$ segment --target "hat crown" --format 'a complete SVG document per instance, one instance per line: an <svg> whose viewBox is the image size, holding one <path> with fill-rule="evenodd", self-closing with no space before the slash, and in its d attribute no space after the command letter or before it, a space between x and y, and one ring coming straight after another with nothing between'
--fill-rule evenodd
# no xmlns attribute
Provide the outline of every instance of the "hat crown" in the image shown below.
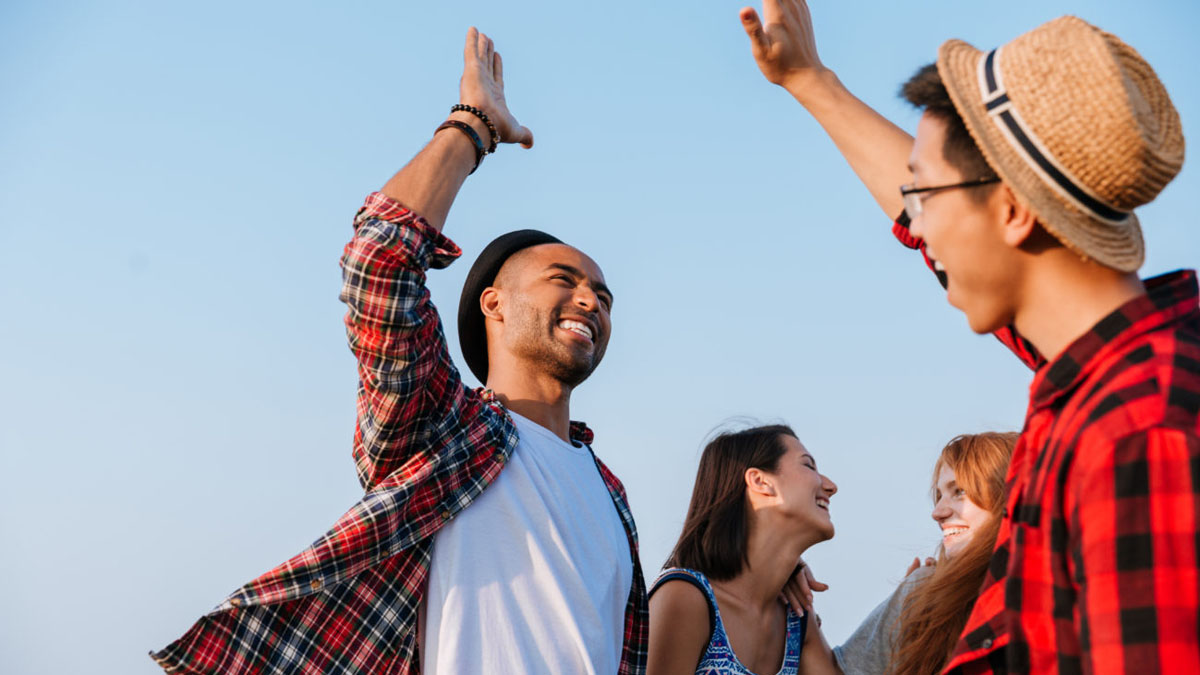
<svg viewBox="0 0 1200 675"><path fill-rule="evenodd" d="M1121 40L1075 16L1064 16L1042 25L1014 39L999 50L995 58L1013 108L1053 158L1083 187L1104 203L1120 211L1129 211L1154 199L1181 168L1184 155L1184 140L1179 116L1159 78L1138 52Z"/></svg>

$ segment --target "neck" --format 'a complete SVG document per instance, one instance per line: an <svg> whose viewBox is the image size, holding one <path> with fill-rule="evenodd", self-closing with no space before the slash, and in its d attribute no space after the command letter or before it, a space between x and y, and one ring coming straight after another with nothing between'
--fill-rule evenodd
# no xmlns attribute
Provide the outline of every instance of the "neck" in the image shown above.
<svg viewBox="0 0 1200 675"><path fill-rule="evenodd" d="M525 369L493 369L489 372L486 386L493 391L506 408L546 428L563 440L569 442L570 404L571 387L554 378Z"/></svg>
<svg viewBox="0 0 1200 675"><path fill-rule="evenodd" d="M1126 303L1146 293L1137 274L1120 272L1092 262L1085 262L1066 249L1060 249L1032 269L1022 289L1019 308L1014 318L1014 324L1018 331L1035 346L1047 361L1055 359L1073 342L1083 335L1105 317Z"/></svg>
<svg viewBox="0 0 1200 675"><path fill-rule="evenodd" d="M778 603L780 594L784 586L791 577L802 554L820 539L811 533L787 535L789 528L784 522L770 522L777 519L762 516L756 520L747 542L747 564L737 576L719 584L728 590L731 595L742 598L764 611Z"/></svg>

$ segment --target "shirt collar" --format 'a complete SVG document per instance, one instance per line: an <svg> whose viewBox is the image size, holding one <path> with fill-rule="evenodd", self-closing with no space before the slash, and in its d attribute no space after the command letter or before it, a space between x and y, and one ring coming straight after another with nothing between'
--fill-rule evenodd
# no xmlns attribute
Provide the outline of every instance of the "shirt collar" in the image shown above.
<svg viewBox="0 0 1200 675"><path fill-rule="evenodd" d="M1159 328L1186 315L1199 312L1197 279L1195 270L1180 270L1143 280L1147 293L1129 301L1105 317L1071 344L1056 358L1038 371L1031 385L1031 409L1050 405L1060 396L1070 391L1087 376L1100 360L1102 354L1138 336Z"/></svg>
<svg viewBox="0 0 1200 675"><path fill-rule="evenodd" d="M569 436L571 440L589 446L593 444L594 440L594 433L584 422L572 420L569 425ZM504 408L494 391L486 387L481 387L478 391L483 402L496 405L497 407Z"/></svg>

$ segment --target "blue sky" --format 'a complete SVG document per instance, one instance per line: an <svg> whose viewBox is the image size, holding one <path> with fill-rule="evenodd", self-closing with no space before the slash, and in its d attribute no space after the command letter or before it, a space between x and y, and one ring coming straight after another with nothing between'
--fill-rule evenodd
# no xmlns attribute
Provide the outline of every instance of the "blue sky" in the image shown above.
<svg viewBox="0 0 1200 675"><path fill-rule="evenodd" d="M471 258L496 234L525 226L550 230L599 260L616 295L613 338L603 367L575 394L573 413L597 430L596 450L625 481L641 533L643 564L652 577L678 534L702 440L716 425L738 416L791 423L840 491L831 504L838 535L806 556L832 588L817 602L831 640L840 641L895 584L910 557L932 551L937 539L927 494L932 461L946 440L965 431L1020 429L1030 373L990 338L973 336L916 257L890 240L889 225L817 126L784 92L764 82L751 59L734 3L238 3L6 2L0 10L0 285L6 320L0 323L0 530L7 545L0 559L0 659L6 673L153 673L146 651L168 643L230 591L298 551L322 533L360 494L350 457L355 377L342 326L337 260L358 204L418 150L456 100L464 32L473 23L491 35L504 56L510 108L537 136L533 151L505 146L470 178L445 228ZM856 93L910 130L917 117L896 98L897 86L952 36L991 47L1058 15L1076 13L1136 46L1166 82L1188 133L1200 128L1200 87L1191 53L1200 7L1189 2L838 3L816 0L813 10L822 57ZM1200 193L1200 180L1191 162L1158 200L1140 211L1149 249L1144 275L1197 265L1200 241L1188 197ZM429 277L435 303L452 310L468 265L464 262Z"/></svg>

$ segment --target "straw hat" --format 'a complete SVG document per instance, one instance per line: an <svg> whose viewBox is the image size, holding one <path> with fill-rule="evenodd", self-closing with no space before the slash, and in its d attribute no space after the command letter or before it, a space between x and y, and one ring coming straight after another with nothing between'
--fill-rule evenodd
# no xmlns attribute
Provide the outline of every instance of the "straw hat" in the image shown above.
<svg viewBox="0 0 1200 675"><path fill-rule="evenodd" d="M981 52L965 42L953 39L940 46L937 68L955 106L991 168L1036 212L1042 225L1069 248L1104 265L1126 272L1136 271L1145 259L1141 228L1133 209L1154 199L1179 170L1185 157L1181 121L1163 85L1147 62L1126 43L1076 17L1065 16L1042 25L991 52Z"/></svg>

